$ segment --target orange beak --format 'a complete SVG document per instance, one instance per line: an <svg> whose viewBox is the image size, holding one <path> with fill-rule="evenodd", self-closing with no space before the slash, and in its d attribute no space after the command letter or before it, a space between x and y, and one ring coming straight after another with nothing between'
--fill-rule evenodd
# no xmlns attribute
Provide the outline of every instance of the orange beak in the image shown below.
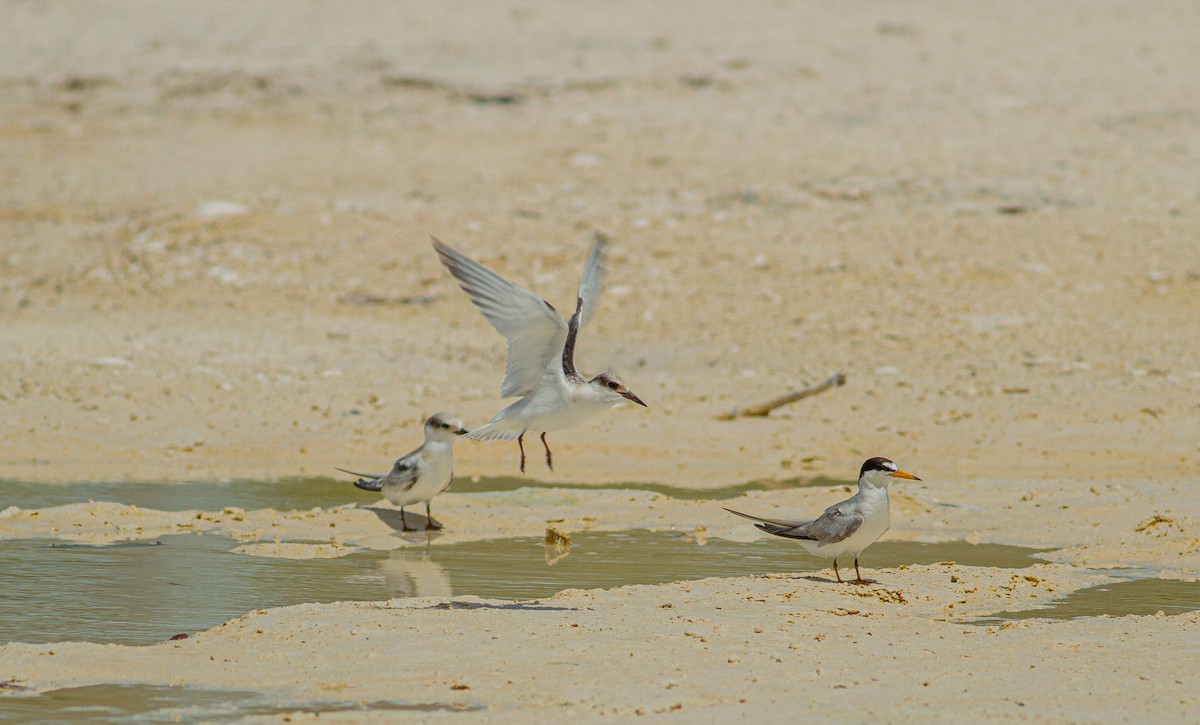
<svg viewBox="0 0 1200 725"><path fill-rule="evenodd" d="M921 479L917 477L902 470L898 470L888 475L891 477L920 481Z"/></svg>

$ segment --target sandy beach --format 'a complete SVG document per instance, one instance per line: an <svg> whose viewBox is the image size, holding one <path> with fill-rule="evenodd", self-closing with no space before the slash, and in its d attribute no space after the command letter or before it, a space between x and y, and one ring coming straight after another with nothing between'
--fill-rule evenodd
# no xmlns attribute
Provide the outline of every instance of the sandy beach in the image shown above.
<svg viewBox="0 0 1200 725"><path fill-rule="evenodd" d="M815 478L852 481L865 457L886 455L924 480L893 486L891 540L1011 544L1045 549L1046 564L1022 571L948 564L867 570L880 583L861 588L792 573L567 592L528 603L463 596L314 604L259 611L186 640L139 647L89 643L0 644L0 677L27 688L1 698L101 683L256 689L292 703L321 699L434 703L440 708L387 715L426 719L618 721L643 716L719 722L777 715L804 721L953 721L969 710L983 719L1062 722L1189 721L1197 708L1200 614L974 624L971 617L1040 606L1133 569L1150 578L1200 582L1200 94L1200 9L1183 3L699 3L679 4L83 2L2 1L0 11L0 542L41 537L96 544L192 530L237 538L247 556L316 557L410 546L378 503L324 507L306 516L273 507L229 512L222 500L181 512L86 500L30 511L3 499L5 485L344 478L333 467L378 470L419 443L423 418L444 409L477 427L503 407L504 342L459 290L429 247L433 235L568 311L593 234L612 239L608 287L576 353L584 374L613 369L650 407L622 407L551 437L555 471L530 446L529 482L595 486L504 494L445 493L434 507L448 527L429 546L541 535L549 522L566 532L648 529L746 542L760 535L713 501L607 488L622 483L711 490L758 481L763 486L729 502L760 512L813 513L845 496L842 486L799 486ZM454 467L465 478L518 477L516 444L459 442ZM817 383L839 372L846 384L756 418L718 419L724 412ZM323 712L320 721L371 721L378 713ZM317 718L300 708L244 721Z"/></svg>

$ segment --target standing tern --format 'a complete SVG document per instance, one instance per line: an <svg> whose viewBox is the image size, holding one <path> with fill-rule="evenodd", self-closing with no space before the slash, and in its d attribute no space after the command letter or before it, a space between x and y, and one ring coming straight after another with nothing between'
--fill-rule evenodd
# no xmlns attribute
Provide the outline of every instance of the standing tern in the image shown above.
<svg viewBox="0 0 1200 725"><path fill-rule="evenodd" d="M426 504L427 518L426 529L439 529L443 526L433 520L430 509L431 499L449 487L453 477L453 442L455 438L468 432L456 415L440 411L427 419L424 425L424 441L421 446L398 459L390 472L379 474L360 473L339 468L337 470L360 477L353 485L364 490L380 492L393 504L400 507L403 531L416 530L407 524L404 507L421 502Z"/></svg>
<svg viewBox="0 0 1200 725"><path fill-rule="evenodd" d="M887 487L893 478L916 480L920 479L898 468L896 464L887 458L875 457L864 462L860 472L858 492L850 498L828 508L817 519L785 520L759 517L725 508L731 513L759 522L756 527L770 534L798 540L808 552L833 560L833 565L838 582L842 582L836 563L839 558L853 555L857 577L856 584L871 583L860 576L858 558L862 551L882 536L890 526L890 507Z"/></svg>
<svg viewBox="0 0 1200 725"><path fill-rule="evenodd" d="M606 239L598 233L584 266L574 313L568 322L548 302L518 286L434 238L433 245L444 265L493 327L508 339L506 371L500 397L522 397L498 413L488 424L469 432L466 437L477 440L517 440L520 451L520 471L525 472L524 434L539 431L549 469L553 471L552 458L545 433L572 427L626 400L646 406L614 373L606 372L587 380L575 369L574 350L579 328L591 318L602 288Z"/></svg>

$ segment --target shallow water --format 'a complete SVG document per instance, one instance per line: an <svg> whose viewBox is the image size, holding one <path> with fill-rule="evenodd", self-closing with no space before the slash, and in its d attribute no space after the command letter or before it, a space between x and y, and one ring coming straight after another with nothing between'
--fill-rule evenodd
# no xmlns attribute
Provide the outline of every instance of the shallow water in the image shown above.
<svg viewBox="0 0 1200 725"><path fill-rule="evenodd" d="M378 501L379 495L354 488L349 476L339 479L324 477L283 479L272 481L241 480L228 482L134 483L125 482L50 484L0 480L0 510L12 506L27 509L44 508L92 500L125 504L162 511L211 510L233 507L249 510L270 508L282 511L332 507L355 502L361 503ZM683 500L724 500L734 498L746 492L801 487L852 485L852 482L827 479L799 479L747 483L707 489L686 489L650 483L606 484L600 487L566 483L542 483L522 478L495 477L475 479L457 478L450 490L457 493L475 493L509 491L525 488L539 488L644 490Z"/></svg>
<svg viewBox="0 0 1200 725"><path fill-rule="evenodd" d="M573 534L569 553L552 565L547 562L559 553L547 548L539 536L400 549L390 552L361 552L338 559L280 559L232 554L229 550L240 543L221 536L188 534L165 536L157 541L98 546L68 545L51 540L0 541L0 641L47 642L70 640L148 644L215 626L254 609L339 600L384 600L394 597L472 595L491 598L528 599L546 597L567 588L606 588L635 584L653 584L718 576L741 576L774 572L829 571L828 562L810 557L797 547L766 539L740 543L714 539L702 544L676 534L635 531ZM954 542L931 544L884 541L872 546L862 560L863 567L876 568L954 560L966 565L1018 568L1038 563L1033 548Z"/></svg>
<svg viewBox="0 0 1200 725"><path fill-rule="evenodd" d="M1193 582L1149 578L1108 583L1075 591L1043 608L1000 613L977 621L984 624L1025 619L1045 619L1064 620L1103 615L1116 616L1139 615L1153 615L1160 611L1168 615L1200 610L1200 582Z"/></svg>
<svg viewBox="0 0 1200 725"><path fill-rule="evenodd" d="M316 714L338 712L378 712L383 719L390 713L411 712L461 711L479 709L466 703L427 703L409 704L386 701L351 702L324 701L290 704L273 703L250 691L216 690L140 685L95 685L56 690L33 696L0 697L0 723L164 723L227 722L250 716L267 716L294 713Z"/></svg>

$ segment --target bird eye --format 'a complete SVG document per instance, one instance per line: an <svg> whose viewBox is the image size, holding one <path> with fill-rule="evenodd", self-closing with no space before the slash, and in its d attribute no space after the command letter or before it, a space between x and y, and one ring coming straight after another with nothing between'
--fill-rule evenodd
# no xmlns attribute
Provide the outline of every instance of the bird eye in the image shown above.
<svg viewBox="0 0 1200 725"><path fill-rule="evenodd" d="M611 389L615 390L620 387L620 383L613 381L608 381L607 386Z"/></svg>
<svg viewBox="0 0 1200 725"><path fill-rule="evenodd" d="M448 423L443 423L439 426L444 429L448 429L450 427Z"/></svg>

